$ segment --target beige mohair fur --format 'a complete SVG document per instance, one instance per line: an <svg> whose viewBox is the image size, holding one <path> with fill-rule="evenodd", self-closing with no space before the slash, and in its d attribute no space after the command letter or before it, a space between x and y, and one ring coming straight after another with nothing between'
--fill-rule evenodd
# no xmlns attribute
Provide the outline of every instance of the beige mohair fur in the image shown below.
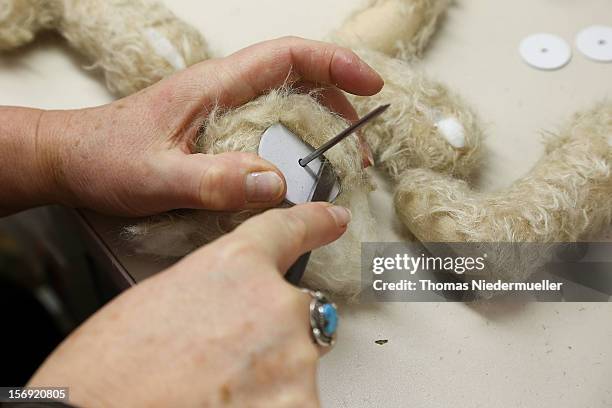
<svg viewBox="0 0 612 408"><path fill-rule="evenodd" d="M391 103L390 108L380 117L373 121L364 128L364 134L374 153L376 165L386 170L393 179L397 179L403 171L412 168L422 168L465 178L474 172L481 160L483 132L475 114L460 97L456 95L441 84L429 79L419 70L404 61L392 58L377 52L361 49L356 52L383 77L385 84L381 92L371 97L349 96L351 102L362 116L380 104ZM463 147L453 147L446 138L437 124L443 119L451 119L460 124L462 131Z"/></svg>
<svg viewBox="0 0 612 408"><path fill-rule="evenodd" d="M0 3L0 50L9 50L28 43L33 40L37 32L43 29L51 29L57 22L61 13L60 9L56 8L47 0L2 0Z"/></svg>
<svg viewBox="0 0 612 408"><path fill-rule="evenodd" d="M212 112L204 123L198 143L198 151L208 153L218 153L230 151L257 152L261 136L268 127L279 122L316 148L348 126L347 122L322 106L314 95L292 93L289 89L271 90L271 92L235 109L224 111L219 109ZM351 136L326 153L340 180L341 192L335 202L352 210L353 219L346 233L337 241L313 252L303 282L310 287L331 289L336 294L351 296L359 291L360 273L360 246L362 241L376 241L377 237L374 220L370 212L367 195L373 189L368 177L362 168L360 152L356 136ZM217 213L206 211L184 211L165 215L127 229L128 236L138 241L138 250L162 256L181 256L231 230L255 212L248 211L232 214Z"/></svg>
<svg viewBox="0 0 612 408"><path fill-rule="evenodd" d="M426 169L410 169L401 174L395 195L395 208L402 221L423 242L510 242L514 243L529 242L548 243L577 241L591 238L612 223L612 102L605 102L586 112L577 114L570 124L548 141L546 152L531 171L506 189L486 193L475 191L466 182ZM508 245L500 245L488 258L498 278L524 279L537 269L546 258L540 257L540 262L531 263L507 252Z"/></svg>
<svg viewBox="0 0 612 408"><path fill-rule="evenodd" d="M108 88L119 96L129 95L154 83L178 70L202 60L208 57L206 44L198 31L179 19L159 2L148 0L0 0L0 50L8 50L32 41L40 29L56 29L74 48L91 62L91 68L101 69L104 74Z"/></svg>
<svg viewBox="0 0 612 408"><path fill-rule="evenodd" d="M335 42L351 48L365 48L378 51L392 57L408 59L421 55L430 38L434 33L437 21L450 4L452 0L369 0L365 6L351 15L338 30L333 33L331 37Z"/></svg>
<svg viewBox="0 0 612 408"><path fill-rule="evenodd" d="M395 198L396 209L405 224L423 241L510 242L524 241L539 242L570 241L588 238L589 233L600 230L612 221L612 147L608 139L612 133L612 103L606 102L587 112L577 114L572 123L548 142L547 152L527 175L513 183L509 188L500 191L483 193L471 189L467 182L424 169L408 170L401 175Z"/></svg>

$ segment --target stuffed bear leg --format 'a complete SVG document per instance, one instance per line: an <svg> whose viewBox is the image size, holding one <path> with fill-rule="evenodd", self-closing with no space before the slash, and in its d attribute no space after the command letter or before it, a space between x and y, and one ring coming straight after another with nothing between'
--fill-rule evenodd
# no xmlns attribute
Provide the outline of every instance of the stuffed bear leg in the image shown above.
<svg viewBox="0 0 612 408"><path fill-rule="evenodd" d="M380 105L390 103L391 107L363 130L374 153L376 164L388 172L394 180L408 168L426 168L464 178L468 177L480 162L483 133L473 111L458 97L441 84L430 80L420 71L402 60L422 52L440 17L450 4L449 0L372 0L366 7L347 19L341 28L330 36L334 41L352 48L381 75L385 82L384 90L370 98L347 95L359 114L363 115Z"/></svg>
<svg viewBox="0 0 612 408"><path fill-rule="evenodd" d="M3 0L0 4L0 50L10 50L26 44L32 41L39 30L53 28L59 20L61 13L61 8L56 7L47 0Z"/></svg>
<svg viewBox="0 0 612 408"><path fill-rule="evenodd" d="M374 153L376 165L382 167L395 181L406 169L417 168L424 168L463 178L469 177L479 165L481 160L483 132L476 115L461 98L450 91L441 84L427 79L425 75L405 62L369 50L357 50L357 53L383 77L385 84L381 92L371 97L348 96L350 100L361 115L382 104L391 103L390 108L382 115L364 128L364 134Z"/></svg>
<svg viewBox="0 0 612 408"><path fill-rule="evenodd" d="M366 7L356 12L344 22L341 28L332 34L332 39L338 43L351 48L365 48L378 51L392 57L408 60L421 55L427 43L434 32L437 21L449 6L451 0L371 0Z"/></svg>
<svg viewBox="0 0 612 408"><path fill-rule="evenodd" d="M181 69L208 58L206 42L195 29L179 19L159 2L150 0L6 0L0 4L0 50L11 49L31 41L40 29L56 29L68 41L71 46L92 62L92 67L103 70L108 89L119 96L125 96L138 91Z"/></svg>
<svg viewBox="0 0 612 408"><path fill-rule="evenodd" d="M572 123L548 143L547 152L527 175L504 190L490 193L481 193L472 190L466 182L425 169L408 170L403 173L395 194L395 208L400 218L422 242L470 242L507 243L533 242L542 243L569 242L587 239L602 232L612 222L612 102L599 105L591 111L577 114ZM523 271L517 268L504 272L506 278L524 278L540 265L533 265ZM488 258L493 265L498 256ZM498 264L511 265L511 261Z"/></svg>
<svg viewBox="0 0 612 408"><path fill-rule="evenodd" d="M93 62L93 67L102 69L109 89L121 97L138 91L181 69L208 58L206 44L198 31L178 18L160 2L148 0L62 0L64 11L58 29L73 47Z"/></svg>

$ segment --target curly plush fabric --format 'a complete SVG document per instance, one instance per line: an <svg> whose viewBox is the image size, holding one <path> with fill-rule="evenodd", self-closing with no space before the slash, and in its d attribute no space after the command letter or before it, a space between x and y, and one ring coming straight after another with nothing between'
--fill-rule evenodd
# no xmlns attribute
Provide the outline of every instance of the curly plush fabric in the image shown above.
<svg viewBox="0 0 612 408"><path fill-rule="evenodd" d="M60 9L56 8L47 0L4 0L0 2L0 50L9 50L20 46L32 41L35 35L39 30L52 28L58 22L60 13Z"/></svg>
<svg viewBox="0 0 612 408"><path fill-rule="evenodd" d="M279 122L316 148L349 125L345 120L330 112L318 102L315 95L296 94L286 89L272 91L238 108L228 111L216 110L211 113L204 124L197 146L199 152L218 153L232 151L257 152L261 136L268 127ZM313 252L303 282L310 287L331 288L334 293L350 297L359 291L360 275L360 247L362 241L376 241L376 229L367 198L372 186L361 165L361 155L356 137L349 137L325 154L340 179L341 192L335 203L348 207L353 212L353 219L346 233L337 241ZM130 237L138 241L138 250L162 256L181 256L231 230L256 212L244 211L233 214L225 214L206 211L192 211L164 215L148 222L130 227L127 232Z"/></svg>
<svg viewBox="0 0 612 408"><path fill-rule="evenodd" d="M366 6L356 12L344 22L341 28L332 34L332 39L340 44L353 48L365 48L378 51L392 57L408 60L421 55L430 38L434 32L438 20L453 0L369 0Z"/></svg>
<svg viewBox="0 0 612 408"><path fill-rule="evenodd" d="M612 222L612 102L605 102L587 112L577 114L571 124L548 142L545 154L528 174L504 190L488 193L475 192L466 182L426 169L410 169L401 174L395 195L395 207L400 218L421 241L428 242L537 242L542 243L569 242L587 239L600 232ZM505 245L500 245L496 253L488 257L499 278L523 279L539 267L538 263L522 262L518 256L507 253Z"/></svg>
<svg viewBox="0 0 612 408"><path fill-rule="evenodd" d="M207 58L207 47L201 35L193 28L179 19L160 3L148 0L3 0L0 4L0 50L12 49L33 40L37 32L43 29L56 29L79 52L92 62L91 67L103 70L108 88L119 96L129 95L154 83L178 70Z"/></svg>
<svg viewBox="0 0 612 408"><path fill-rule="evenodd" d="M465 178L471 175L481 162L483 132L475 114L464 101L441 84L430 80L421 72L404 62L373 51L357 49L357 53L383 77L385 84L381 92L371 97L349 96L350 100L360 114L365 114L383 103L392 103L384 115L374 120L364 128L364 134L374 153L376 165L386 170L393 179L398 179L403 171L412 168L422 168Z"/></svg>

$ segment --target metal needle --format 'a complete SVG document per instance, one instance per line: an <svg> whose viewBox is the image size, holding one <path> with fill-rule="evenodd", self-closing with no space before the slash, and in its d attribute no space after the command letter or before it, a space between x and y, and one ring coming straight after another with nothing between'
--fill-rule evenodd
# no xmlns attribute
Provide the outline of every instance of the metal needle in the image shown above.
<svg viewBox="0 0 612 408"><path fill-rule="evenodd" d="M301 167L305 167L309 163L321 155L358 129L372 119L384 112L391 104L386 104L378 107L364 116L359 120L337 135L332 138L307 156L298 160L298 162Z"/></svg>

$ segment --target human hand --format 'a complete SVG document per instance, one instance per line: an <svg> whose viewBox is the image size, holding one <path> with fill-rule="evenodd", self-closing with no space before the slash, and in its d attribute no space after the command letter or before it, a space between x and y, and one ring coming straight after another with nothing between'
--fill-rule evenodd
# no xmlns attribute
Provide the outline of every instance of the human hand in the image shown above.
<svg viewBox="0 0 612 408"><path fill-rule="evenodd" d="M282 201L286 187L281 174L273 165L253 154L235 152L213 155L192 152L198 125L209 109L217 103L225 107L239 106L272 88L280 86L288 79L304 87L322 86L322 102L351 121L358 119L355 111L340 90L360 95L370 95L379 91L383 84L382 79L350 50L330 44L296 38L284 38L254 45L225 58L210 60L197 64L138 93L105 106L75 111L53 111L44 113L38 125L42 166L53 179L49 184L55 200L71 206L91 208L106 213L136 216L147 215L175 208L195 208L221 210L270 207Z"/></svg>
<svg viewBox="0 0 612 408"><path fill-rule="evenodd" d="M282 276L299 255L335 240L345 232L351 214L343 208L324 203L312 203L285 209L270 210L247 221L231 233L193 253L167 270L133 287L105 306L64 341L33 376L28 386L69 386L71 403L88 407L147 406L308 407L318 406L316 369L319 352L313 342L309 320L309 296L286 282Z"/></svg>

